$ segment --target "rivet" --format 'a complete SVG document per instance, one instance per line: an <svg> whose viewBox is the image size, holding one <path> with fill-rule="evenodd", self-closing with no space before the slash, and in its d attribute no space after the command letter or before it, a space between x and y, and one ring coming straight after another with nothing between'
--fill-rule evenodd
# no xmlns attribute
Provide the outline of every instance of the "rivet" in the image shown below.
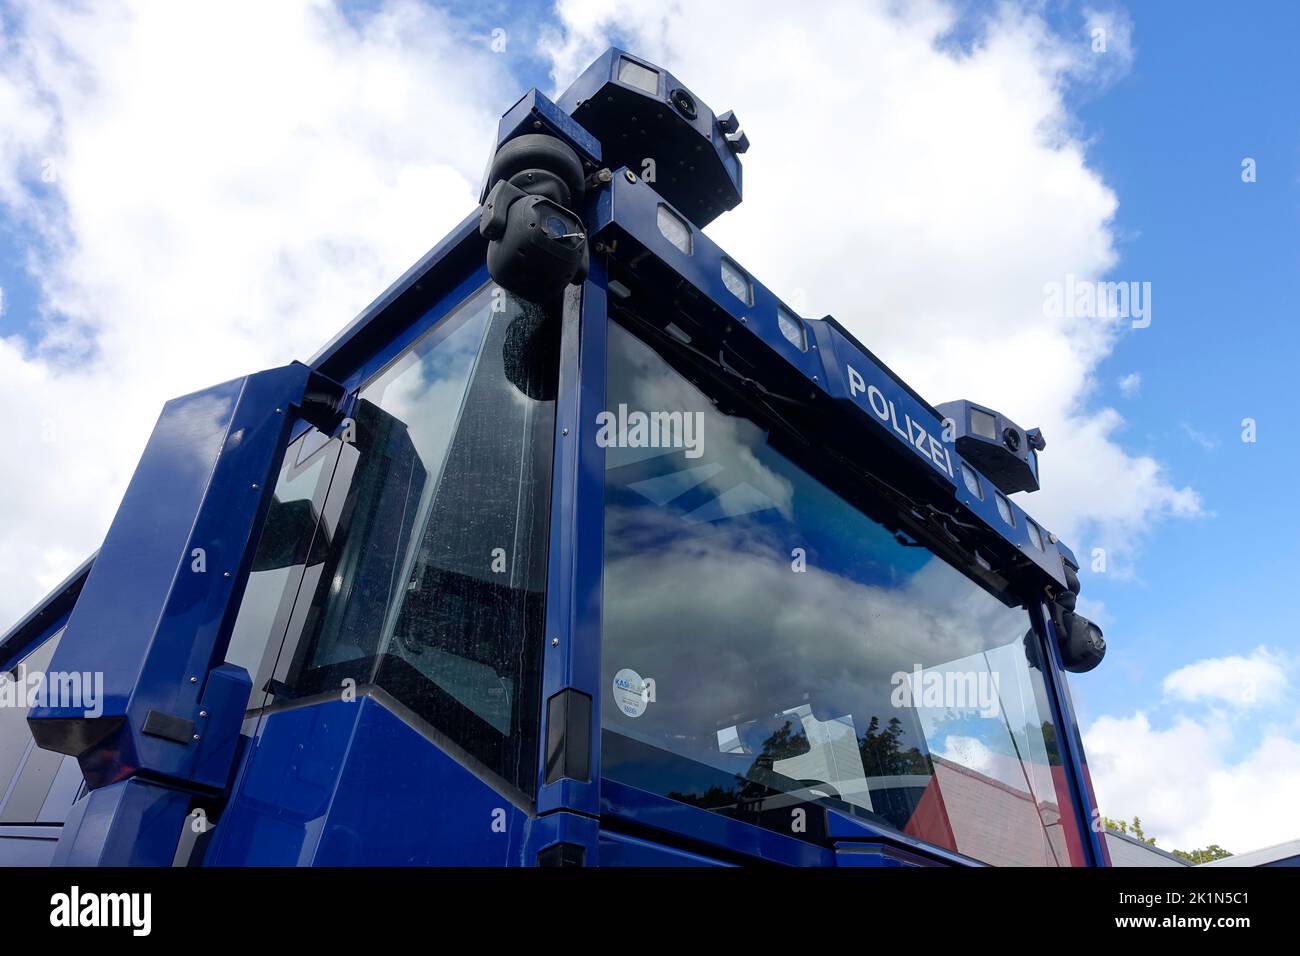
<svg viewBox="0 0 1300 956"><path fill-rule="evenodd" d="M553 647L558 646L559 642L559 638L553 638L552 641L552 645Z"/></svg>
<svg viewBox="0 0 1300 956"><path fill-rule="evenodd" d="M200 739L200 735L196 734L191 738L195 741L199 741Z"/></svg>
<svg viewBox="0 0 1300 956"><path fill-rule="evenodd" d="M198 682L198 680L197 676L192 676L190 679L190 683L194 684Z"/></svg>
<svg viewBox="0 0 1300 956"><path fill-rule="evenodd" d="M562 429L562 435L566 437L569 433L569 429L566 427Z"/></svg>
<svg viewBox="0 0 1300 956"><path fill-rule="evenodd" d="M626 179L630 183L635 183L637 180L635 174L630 170L625 170L624 174Z"/></svg>
<svg viewBox="0 0 1300 956"><path fill-rule="evenodd" d="M206 718L209 714L205 711L200 711L199 716L201 718Z"/></svg>
<svg viewBox="0 0 1300 956"><path fill-rule="evenodd" d="M253 483L251 486L252 490L257 490L259 486L258 485L257 483Z"/></svg>

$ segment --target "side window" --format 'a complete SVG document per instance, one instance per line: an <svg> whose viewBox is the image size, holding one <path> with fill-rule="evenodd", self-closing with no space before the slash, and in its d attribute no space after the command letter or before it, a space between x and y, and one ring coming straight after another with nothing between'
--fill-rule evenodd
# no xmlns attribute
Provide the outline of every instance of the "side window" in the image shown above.
<svg viewBox="0 0 1300 956"><path fill-rule="evenodd" d="M253 577L232 638L231 654L254 674L255 706L368 684L382 689L504 780L531 794L535 779L555 392L558 363L558 311L492 295L490 285L478 291L360 390L349 435L327 438L310 432L289 451L254 563ZM286 638L267 644L267 629Z"/></svg>
<svg viewBox="0 0 1300 956"><path fill-rule="evenodd" d="M33 695L39 692L40 683L45 679L48 665L62 635L61 631L31 653L10 672L0 677L0 824L18 823L62 823L75 798L83 778L75 758L36 747L26 721Z"/></svg>

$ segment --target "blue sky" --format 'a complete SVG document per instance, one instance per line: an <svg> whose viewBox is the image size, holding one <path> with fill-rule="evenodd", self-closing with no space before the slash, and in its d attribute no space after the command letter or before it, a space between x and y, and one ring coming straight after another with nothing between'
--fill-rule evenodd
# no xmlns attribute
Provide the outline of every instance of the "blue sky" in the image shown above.
<svg viewBox="0 0 1300 956"><path fill-rule="evenodd" d="M1008 4L758 0L746 5L600 0L423 3L371 0L331 6L292 0L257 8L260 30L250 35L231 2L199 16L124 0L71 15L74 5L0 0L0 399L23 422L12 459L1 461L0 616L12 618L96 546L162 399L253 369L307 356L471 209L493 121L526 87L561 85L610 41L662 62L715 107L736 109L750 134L745 203L709 232L787 302L836 316L935 403L963 397L998 406L1025 426L1044 425L1043 491L1020 500L1084 558L1084 594L1105 624L1111 649L1101 669L1071 681L1106 813L1150 820L1177 845L1219 841L1239 850L1294 837L1269 786L1300 779L1296 637L1284 613L1300 555L1300 519L1288 493L1298 457L1290 441L1291 365L1300 354L1295 305L1300 288L1299 5L1033 0ZM1069 274L1152 284L1150 327L1068 330L1041 322L1043 284ZM853 216L816 200L825 183L806 174L809 156L851 156ZM1109 27L1106 56L1090 51L1090 27ZM1093 547L1108 549L1107 574L1088 570ZM1245 417L1257 420L1257 442L1240 440ZM56 182L40 182L44 159L55 159ZM1256 160L1256 182L1241 181L1244 158ZM489 50L493 29L506 30L506 49ZM103 411L92 424L76 411L90 402ZM822 242L792 241L790 222Z"/></svg>
<svg viewBox="0 0 1300 956"><path fill-rule="evenodd" d="M1300 6L1269 3L1250 15L1230 5L1149 2L1130 6L1136 52L1131 72L1103 94L1081 104L1077 112L1092 141L1090 159L1121 199L1116 221L1121 261L1108 278L1152 282L1151 327L1129 331L1098 369L1099 390L1125 415L1124 444L1151 452L1200 493L1209 517L1164 523L1146 544L1135 580L1115 581L1098 574L1085 575L1086 593L1103 601L1111 617L1112 654L1102 680L1075 681L1084 719L1122 709L1126 701L1159 699L1159 682L1174 662L1247 653L1262 643L1295 649L1296 629L1282 609L1296 585L1300 548L1300 511L1293 507L1292 485L1300 460L1292 430L1295 364L1300 352L1300 133L1300 64L1293 51L1300 29ZM1134 398L1123 397L1117 382L1134 371L1142 377ZM1241 420L1257 419L1257 443L1243 443ZM1257 181L1243 183L1241 161L1248 156L1257 162Z"/></svg>

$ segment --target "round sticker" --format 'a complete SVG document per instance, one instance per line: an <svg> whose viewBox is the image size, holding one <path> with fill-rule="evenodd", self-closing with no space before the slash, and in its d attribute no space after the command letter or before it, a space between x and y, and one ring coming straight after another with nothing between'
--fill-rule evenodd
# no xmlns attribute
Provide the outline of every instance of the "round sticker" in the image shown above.
<svg viewBox="0 0 1300 956"><path fill-rule="evenodd" d="M630 717L640 717L645 711L651 697L648 684L635 670L625 668L618 671L614 678L612 687L615 700L621 712Z"/></svg>

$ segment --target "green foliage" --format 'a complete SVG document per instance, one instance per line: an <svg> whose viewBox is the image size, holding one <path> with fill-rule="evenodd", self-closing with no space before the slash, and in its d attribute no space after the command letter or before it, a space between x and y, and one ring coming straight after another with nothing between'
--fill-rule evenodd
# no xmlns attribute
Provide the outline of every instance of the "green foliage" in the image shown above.
<svg viewBox="0 0 1300 956"><path fill-rule="evenodd" d="M1211 844L1205 847L1187 851L1176 849L1169 851L1175 856L1195 864L1200 864L1229 857L1233 854L1217 844ZM1139 817L1135 816L1131 823L1102 816L1104 825L1109 829L1131 836L1150 846L1156 847L1156 838L1145 836Z"/></svg>
<svg viewBox="0 0 1300 956"><path fill-rule="evenodd" d="M1200 864L1233 856L1230 852L1215 844L1211 844L1206 847L1190 851L1172 850L1173 854L1194 864Z"/></svg>
<svg viewBox="0 0 1300 956"><path fill-rule="evenodd" d="M1153 836L1148 838L1143 831L1140 820L1136 815L1131 823L1127 823L1123 820L1116 820L1103 816L1104 825L1108 828L1123 834L1131 836L1148 845L1155 846L1157 839Z"/></svg>
<svg viewBox="0 0 1300 956"><path fill-rule="evenodd" d="M929 775L934 773L930 759L915 746L903 750L901 742L905 732L900 720L896 717L890 719L886 728L882 730L878 718L873 715L863 736L859 738L859 749L867 772L882 775L924 774Z"/></svg>

